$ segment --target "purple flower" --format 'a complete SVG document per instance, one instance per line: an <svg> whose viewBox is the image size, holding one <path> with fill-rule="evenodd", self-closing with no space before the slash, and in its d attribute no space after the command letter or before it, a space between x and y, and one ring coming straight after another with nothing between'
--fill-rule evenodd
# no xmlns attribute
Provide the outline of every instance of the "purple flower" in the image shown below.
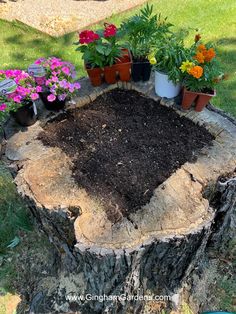
<svg viewBox="0 0 236 314"><path fill-rule="evenodd" d="M4 103L3 102L0 106L0 111L5 111L5 110L7 107L8 106Z"/></svg>
<svg viewBox="0 0 236 314"><path fill-rule="evenodd" d="M64 101L66 99L67 95L68 94L61 94L63 95L59 95L58 98L60 101Z"/></svg>
<svg viewBox="0 0 236 314"><path fill-rule="evenodd" d="M47 95L47 100L50 102L52 102L56 100L56 96L52 94L51 93L48 97Z"/></svg>
<svg viewBox="0 0 236 314"><path fill-rule="evenodd" d="M80 89L81 87L80 83L76 82L74 84L74 88L76 89Z"/></svg>
<svg viewBox="0 0 236 314"><path fill-rule="evenodd" d="M69 87L69 83L65 80L63 80L59 82L60 87L66 89Z"/></svg>
<svg viewBox="0 0 236 314"><path fill-rule="evenodd" d="M39 97L38 93L32 93L31 96L31 98L33 101L39 98Z"/></svg>

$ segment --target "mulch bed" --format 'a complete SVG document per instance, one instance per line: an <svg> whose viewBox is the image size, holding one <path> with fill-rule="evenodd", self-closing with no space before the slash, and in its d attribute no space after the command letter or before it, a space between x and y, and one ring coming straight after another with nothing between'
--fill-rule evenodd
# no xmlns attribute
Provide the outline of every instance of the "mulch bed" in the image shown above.
<svg viewBox="0 0 236 314"><path fill-rule="evenodd" d="M193 162L197 157L199 150L212 142L213 136L203 127L196 125L186 118L180 116L173 110L160 105L159 103L136 92L116 89L99 97L92 103L76 111L76 119L74 112L63 113L46 125L39 137L45 145L59 147L74 160L73 175L79 186L85 188L89 194L95 197L105 206L108 218L114 223L123 215L128 217L130 212L134 212L150 201L154 190L187 161Z"/></svg>

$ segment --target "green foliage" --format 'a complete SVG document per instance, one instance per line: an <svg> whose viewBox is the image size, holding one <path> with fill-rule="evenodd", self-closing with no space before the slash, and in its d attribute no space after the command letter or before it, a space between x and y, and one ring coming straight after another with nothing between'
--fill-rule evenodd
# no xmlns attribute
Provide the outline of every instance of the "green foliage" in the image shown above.
<svg viewBox="0 0 236 314"><path fill-rule="evenodd" d="M161 18L161 14L154 14L153 9L153 5L147 4L139 13L132 16L121 24L121 29L128 43L127 43L134 57L138 59L146 59L153 46L154 48L157 42L162 40L165 35L170 32L169 29L172 25L172 24L166 22L166 18L162 20Z"/></svg>
<svg viewBox="0 0 236 314"><path fill-rule="evenodd" d="M17 193L11 176L0 163L0 235L1 233L0 242L0 256L5 253L9 250L8 246L11 244L12 248L17 241L11 242L18 237L18 232L21 230L31 230L31 222L27 210Z"/></svg>
<svg viewBox="0 0 236 314"><path fill-rule="evenodd" d="M188 57L188 49L185 48L184 44L184 40L186 36L187 32L183 30L180 32L166 36L163 40L158 42L155 53L156 63L154 67L156 70L167 74L169 79L176 83L181 80L183 76L179 68L184 60Z"/></svg>

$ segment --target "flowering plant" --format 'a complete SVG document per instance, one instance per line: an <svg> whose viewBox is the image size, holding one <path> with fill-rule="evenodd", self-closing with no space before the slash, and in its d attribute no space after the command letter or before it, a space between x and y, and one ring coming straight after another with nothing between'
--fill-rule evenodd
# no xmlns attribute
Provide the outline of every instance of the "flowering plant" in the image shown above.
<svg viewBox="0 0 236 314"><path fill-rule="evenodd" d="M119 32L116 26L113 24L104 23L104 29L95 32L91 30L85 30L79 33L79 42L76 43L76 45L80 45L75 50L82 52L83 56L82 57L85 62L86 66L91 68L95 68L97 67L102 68L106 66L112 66L121 55L122 47L118 44L119 36Z"/></svg>
<svg viewBox="0 0 236 314"><path fill-rule="evenodd" d="M211 92L214 88L217 83L224 79L224 75L220 68L219 64L216 59L216 53L214 48L209 44L205 45L199 42L200 38L200 35L196 35L194 45L190 48L189 52L189 56L181 63L180 69L184 76L184 84L188 90L200 92Z"/></svg>
<svg viewBox="0 0 236 314"><path fill-rule="evenodd" d="M52 103L57 97L60 101L64 101L67 97L68 98L72 97L75 92L80 89L80 85L78 82L74 82L76 75L75 67L71 63L67 62L55 57L51 57L47 59L41 58L35 61L35 64L42 65L46 72L46 76L42 82L44 86L44 91L48 93L47 100Z"/></svg>
<svg viewBox="0 0 236 314"><path fill-rule="evenodd" d="M34 79L29 74L24 71L20 70L0 70L0 81L3 81L7 79L13 80L15 83L15 88L13 92L7 94L5 93L0 93L0 106L1 116L2 116L11 111L15 111L19 108L36 100L39 98L39 94L42 90L42 87L37 85Z"/></svg>
<svg viewBox="0 0 236 314"><path fill-rule="evenodd" d="M172 33L171 35L167 36L157 43L156 48L147 56L150 62L157 71L162 72L168 75L168 79L176 83L182 80L182 73L179 68L182 63L186 59L188 55L188 51L184 45L184 39L187 33L183 30L178 33Z"/></svg>

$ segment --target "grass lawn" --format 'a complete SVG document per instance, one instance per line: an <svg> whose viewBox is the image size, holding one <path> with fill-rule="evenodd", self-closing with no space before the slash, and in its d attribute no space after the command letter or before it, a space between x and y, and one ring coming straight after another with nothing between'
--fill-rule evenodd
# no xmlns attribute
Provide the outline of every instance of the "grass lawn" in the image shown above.
<svg viewBox="0 0 236 314"><path fill-rule="evenodd" d="M217 97L212 101L215 105L236 116L236 31L236 4L235 0L229 0L225 1L219 0L180 0L173 0L169 1L161 0L148 1L154 5L155 11L162 14L162 16L168 16L169 21L176 25L176 28L189 27L193 37L197 28L201 34L204 40L213 42L218 47L218 55L223 65L225 72L230 75L229 80L223 82L217 89ZM0 20L0 44L1 48L0 61L0 68L25 68L37 58L43 56L50 56L54 55L74 63L79 71L79 76L85 75L80 53L76 52L73 44L77 39L77 33L68 34L58 38L54 38L47 35L18 22L11 23L6 21ZM118 25L122 20L137 11L139 9L135 9L112 17L108 20ZM192 38L190 37L186 39L190 43ZM95 29L99 25L94 25Z"/></svg>
<svg viewBox="0 0 236 314"><path fill-rule="evenodd" d="M186 40L190 43L195 33L195 29L198 29L204 40L213 42L218 47L218 56L223 65L225 72L230 75L229 79L221 84L217 89L217 97L212 101L215 105L233 115L236 116L236 39L236 22L235 18L236 14L236 5L235 0L229 0L225 1L217 0L180 0L173 0L169 1L163 0L148 1L154 5L155 11L162 14L162 16L168 16L169 21L176 25L177 28L190 28L191 35ZM57 38L52 37L18 22L11 23L6 21L0 20L0 44L1 48L0 61L0 68L25 68L38 57L54 55L74 63L79 72L79 76L84 75L83 65L80 54L75 51L73 44L77 39L77 34L73 33ZM109 21L119 25L122 20L137 11L137 9L111 17ZM94 25L95 29L99 25Z"/></svg>

